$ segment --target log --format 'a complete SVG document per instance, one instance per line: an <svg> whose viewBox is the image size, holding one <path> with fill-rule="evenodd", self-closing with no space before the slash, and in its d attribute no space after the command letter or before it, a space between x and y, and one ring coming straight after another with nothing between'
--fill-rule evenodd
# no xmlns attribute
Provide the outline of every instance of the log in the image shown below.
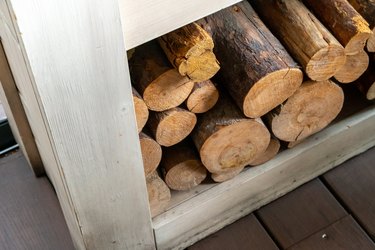
<svg viewBox="0 0 375 250"><path fill-rule="evenodd" d="M351 5L360 13L369 24L369 26L373 33L372 33L367 41L367 45L366 47L369 52L375 52L375 2L370 0L348 0Z"/></svg>
<svg viewBox="0 0 375 250"><path fill-rule="evenodd" d="M186 105L188 110L194 113L202 113L206 112L212 108L216 103L219 97L219 93L216 87L212 82L211 80L195 83L194 87L191 93L187 99L186 101Z"/></svg>
<svg viewBox="0 0 375 250"><path fill-rule="evenodd" d="M145 125L148 119L149 113L148 109L145 103L142 98L137 91L133 88L132 89L133 99L135 111L138 133L140 133Z"/></svg>
<svg viewBox="0 0 375 250"><path fill-rule="evenodd" d="M158 39L159 43L167 56L172 65L176 68L181 75L189 77L192 81L197 82L205 81L213 77L217 73L220 68L219 64L213 52L214 43L210 35L196 23L192 23L162 36Z"/></svg>
<svg viewBox="0 0 375 250"><path fill-rule="evenodd" d="M161 160L162 156L162 150L160 145L153 139L150 136L143 132L142 131L139 135L142 156L145 175L146 177L152 173L156 170Z"/></svg>
<svg viewBox="0 0 375 250"><path fill-rule="evenodd" d="M182 108L177 107L165 111L159 112L150 112L149 120L148 121L148 125L154 137L159 144L166 147L174 145L181 141L189 135L193 129L197 121L196 115Z"/></svg>
<svg viewBox="0 0 375 250"><path fill-rule="evenodd" d="M146 182L148 194L150 208L151 216L154 217L165 211L168 205L171 198L171 195L170 190L163 180L159 177L158 173L155 171L146 178Z"/></svg>
<svg viewBox="0 0 375 250"><path fill-rule="evenodd" d="M321 81L326 80L333 76L337 71L345 62L345 54L344 49L336 39L312 13L298 0L255 0L250 2L254 8L262 19L276 36L280 39L294 58L301 64L308 77L313 80Z"/></svg>
<svg viewBox="0 0 375 250"><path fill-rule="evenodd" d="M279 152L280 146L280 142L277 138L273 137L272 137L268 146L265 152L252 161L249 165L254 166L260 165L270 160L274 157L275 157L278 152Z"/></svg>
<svg viewBox="0 0 375 250"><path fill-rule="evenodd" d="M369 63L369 58L367 53L363 50L358 53L354 55L347 55L346 57L346 61L343 67L340 68L336 73L334 77L336 80L342 83L350 83L358 79L365 71L368 67Z"/></svg>
<svg viewBox="0 0 375 250"><path fill-rule="evenodd" d="M342 108L344 99L344 95L342 89L336 84L329 80L317 82L309 80L303 83L301 87L282 105L269 114L268 118L269 118L271 128L274 134L278 139L290 142L301 140L319 131L328 125L338 114Z"/></svg>
<svg viewBox="0 0 375 250"><path fill-rule="evenodd" d="M156 41L151 41L136 48L134 53L129 63L131 77L133 86L140 93L149 109L155 111L163 111L177 106L184 102L190 93L195 84L186 77L180 75L177 70L172 68L162 50L159 46Z"/></svg>
<svg viewBox="0 0 375 250"><path fill-rule="evenodd" d="M216 182L224 182L233 178L239 174L240 173L241 173L244 168L244 166L240 166L242 167L236 168L230 169L230 170L223 173L218 174L216 173L211 174L211 178Z"/></svg>
<svg viewBox="0 0 375 250"><path fill-rule="evenodd" d="M366 20L351 6L347 0L302 0L306 5L316 16L332 33L344 47L346 55L353 55L358 53L363 50L367 40L372 33Z"/></svg>
<svg viewBox="0 0 375 250"><path fill-rule="evenodd" d="M235 101L247 117L255 118L260 117L280 104L288 98L300 85L302 81L302 72L280 43L272 34L261 21L251 7L247 2L243 2L222 10L200 20L199 23L204 29L212 34L215 44L214 51L222 66L218 75L221 81Z"/></svg>
<svg viewBox="0 0 375 250"><path fill-rule="evenodd" d="M237 108L230 98L221 91L219 100L214 108L199 117L197 124L191 135L195 145L199 152L202 163L207 168L209 172L219 174L227 172L231 169L240 168L246 166L255 158L266 150L270 140L270 134L266 127L261 123L253 119L249 119L245 118L241 111Z"/></svg>
<svg viewBox="0 0 375 250"><path fill-rule="evenodd" d="M375 98L375 56L374 54L370 64L370 65L363 75L356 81L355 80L355 84L359 89L366 97L369 100L374 100Z"/></svg>
<svg viewBox="0 0 375 250"><path fill-rule="evenodd" d="M185 140L175 145L163 149L163 155L162 160L160 165L162 169L164 175L164 179L169 188L175 190L188 190L198 185L205 179L207 175L207 171L201 162L194 146L189 140Z"/></svg>

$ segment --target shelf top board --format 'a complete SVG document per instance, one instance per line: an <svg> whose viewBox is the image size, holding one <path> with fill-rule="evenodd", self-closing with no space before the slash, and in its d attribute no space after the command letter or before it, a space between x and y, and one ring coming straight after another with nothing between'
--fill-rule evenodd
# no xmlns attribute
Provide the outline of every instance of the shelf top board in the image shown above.
<svg viewBox="0 0 375 250"><path fill-rule="evenodd" d="M160 36L192 22L241 1L235 0L227 0L207 1L194 0L184 1L162 0L153 1L151 0L141 0L137 1L129 0L119 0L121 19L126 49L130 49Z"/></svg>

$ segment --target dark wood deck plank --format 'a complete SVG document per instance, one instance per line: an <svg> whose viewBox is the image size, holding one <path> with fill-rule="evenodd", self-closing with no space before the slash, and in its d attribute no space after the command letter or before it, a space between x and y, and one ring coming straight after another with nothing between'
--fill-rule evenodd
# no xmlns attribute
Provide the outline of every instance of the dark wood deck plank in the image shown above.
<svg viewBox="0 0 375 250"><path fill-rule="evenodd" d="M243 218L200 241L187 249L190 250L196 250L200 249L209 250L225 250L232 249L241 250L256 249L269 250L278 249L278 248L253 214L251 214Z"/></svg>
<svg viewBox="0 0 375 250"><path fill-rule="evenodd" d="M351 216L346 216L328 227L312 235L306 239L305 239L288 249L293 250L304 250L317 249L321 250L346 249L375 250L375 245L368 236Z"/></svg>
<svg viewBox="0 0 375 250"><path fill-rule="evenodd" d="M322 176L327 186L328 185L334 194L338 197L348 210L359 222L371 237L375 241L375 147L366 152L344 163L339 167L332 170Z"/></svg>
<svg viewBox="0 0 375 250"><path fill-rule="evenodd" d="M59 203L52 187L46 177L38 178L34 176L22 154L18 152L14 154L0 159L0 249L18 250L45 250L74 249Z"/></svg>
<svg viewBox="0 0 375 250"><path fill-rule="evenodd" d="M287 248L291 246L346 216L347 214L343 207L338 203L334 197L318 178L305 184L293 191L260 209L256 213L267 229L282 248Z"/></svg>

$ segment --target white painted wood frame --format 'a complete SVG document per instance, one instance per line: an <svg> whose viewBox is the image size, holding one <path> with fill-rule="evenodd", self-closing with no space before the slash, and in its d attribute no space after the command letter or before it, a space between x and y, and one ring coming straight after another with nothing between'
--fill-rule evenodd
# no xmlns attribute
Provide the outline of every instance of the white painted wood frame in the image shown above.
<svg viewBox="0 0 375 250"><path fill-rule="evenodd" d="M261 166L249 169L234 179L224 183L197 188L199 194L177 199L170 209L151 221L147 199L147 194L133 107L126 54L126 50L236 2L227 0L213 1L191 1L179 2L168 0L151 1L147 0L134 1L126 0L68 0L64 1L48 0L1 0L0 11L8 7L8 12L0 15L0 34L24 107L47 173L55 188L75 245L77 249L155 249L181 249L204 237L339 164L349 158L375 145L375 107L370 108L331 126L292 149L281 153L273 160Z"/></svg>

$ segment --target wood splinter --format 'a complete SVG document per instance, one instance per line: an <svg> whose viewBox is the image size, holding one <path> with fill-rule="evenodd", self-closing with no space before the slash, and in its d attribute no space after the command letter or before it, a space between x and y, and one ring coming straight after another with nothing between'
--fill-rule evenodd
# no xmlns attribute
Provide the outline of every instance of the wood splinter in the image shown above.
<svg viewBox="0 0 375 250"><path fill-rule="evenodd" d="M184 102L191 92L195 84L187 78L179 74L176 69L172 68L159 45L155 41L151 41L136 48L134 53L129 63L131 77L133 86L141 95L148 108L154 111L164 111L178 106Z"/></svg>
<svg viewBox="0 0 375 250"><path fill-rule="evenodd" d="M153 134L155 139L160 145L168 147L176 144L181 141L189 135L193 129L197 121L196 115L193 113L181 108L177 107L161 112L150 112L150 114L148 122L148 126Z"/></svg>
<svg viewBox="0 0 375 250"><path fill-rule="evenodd" d="M328 125L339 113L343 106L344 96L342 89L336 84L329 80L317 82L309 80L303 83L301 87L282 105L273 111L268 116L273 134L279 139L284 141L291 142L301 140L319 131Z"/></svg>
<svg viewBox="0 0 375 250"><path fill-rule="evenodd" d="M181 28L164 35L158 39L159 43L170 61L182 76L188 76L192 81L197 82L205 81L213 77L217 73L220 68L219 64L213 52L214 43L210 35L196 23L191 23Z"/></svg>
<svg viewBox="0 0 375 250"><path fill-rule="evenodd" d="M224 95L224 92L220 92L220 97L218 102L214 108L199 117L196 127L192 132L191 137L199 152L202 163L207 168L209 172L219 174L227 172L232 169L244 167L266 150L270 140L270 134L266 127L261 123L253 119L246 119L238 108L232 102L228 96Z"/></svg>
<svg viewBox="0 0 375 250"><path fill-rule="evenodd" d="M201 162L198 154L195 150L194 145L187 140L185 140L175 145L163 149L163 155L162 160L160 165L162 168L164 175L164 179L169 188L176 190L188 190L200 184L206 177L207 173L206 169Z"/></svg>

